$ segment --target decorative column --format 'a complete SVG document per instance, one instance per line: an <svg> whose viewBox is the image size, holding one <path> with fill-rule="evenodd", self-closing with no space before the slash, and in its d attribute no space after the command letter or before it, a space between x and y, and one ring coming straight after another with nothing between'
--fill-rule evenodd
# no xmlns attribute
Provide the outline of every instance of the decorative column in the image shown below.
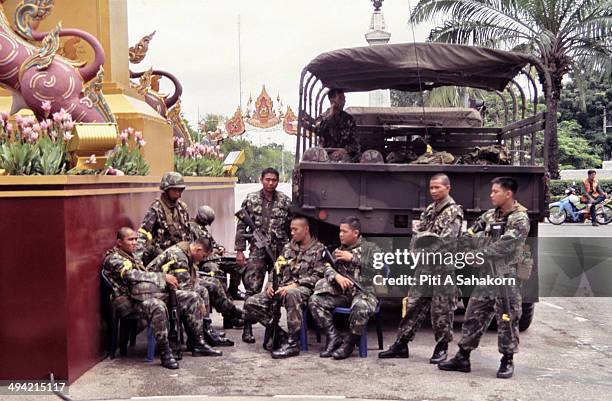
<svg viewBox="0 0 612 401"><path fill-rule="evenodd" d="M368 32L364 35L366 40L370 46L381 45L385 45L390 41L391 33L387 31L387 27L385 21L384 16L381 10L383 0L372 0L374 8L374 11L372 15ZM390 107L390 91L386 89L384 90L377 90L369 92L369 105L373 107Z"/></svg>

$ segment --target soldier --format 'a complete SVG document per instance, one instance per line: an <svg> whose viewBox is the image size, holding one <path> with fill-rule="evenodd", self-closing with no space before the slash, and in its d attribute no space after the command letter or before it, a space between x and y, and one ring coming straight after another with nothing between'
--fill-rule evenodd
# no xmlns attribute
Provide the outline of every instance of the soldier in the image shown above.
<svg viewBox="0 0 612 401"><path fill-rule="evenodd" d="M345 96L343 91L339 89L331 89L328 93L328 98L330 102L330 109L316 122L315 131L319 139L318 146L325 148L344 148L349 154L351 161L359 163L360 159L360 152L361 148L356 136L356 125L352 116L344 111L345 101Z"/></svg>
<svg viewBox="0 0 612 401"><path fill-rule="evenodd" d="M275 255L279 255L285 245L289 240L288 235L289 215L291 199L281 192L276 191L279 179L279 172L273 168L267 168L262 171L260 179L263 187L260 191L248 194L241 207L246 209L258 229L266 236ZM246 266L243 278L243 282L246 292L245 299L261 291L266 271L269 271L274 261L267 256L265 250L256 248L251 242L248 264L245 259L244 252L246 248L247 225L239 219L236 230L235 247L237 252L236 261L239 266ZM243 342L251 343L255 342L250 324L245 322L242 337Z"/></svg>
<svg viewBox="0 0 612 401"><path fill-rule="evenodd" d="M238 288L242 278L242 269L235 264L233 265L221 264L221 258L225 252L225 248L217 244L212 235L209 231L207 226L211 225L215 218L215 212L209 205L202 205L197 209L196 218L189 223L191 232L191 239L204 237L210 240L213 248L213 253L203 261L203 269L207 272L216 275L220 273L224 275L230 273L230 284L227 293L235 300L244 300L244 294L240 292ZM228 328L225 323L224 321L224 328Z"/></svg>
<svg viewBox="0 0 612 401"><path fill-rule="evenodd" d="M429 310L434 333L436 345L429 363L436 364L447 359L448 342L452 341L452 332L454 312L456 305L456 286L447 284L433 285L411 286L404 301L403 314L396 341L388 350L378 354L379 358L409 358L408 342L412 341L426 316ZM436 174L430 178L429 189L433 201L421 215L418 227L415 231L411 245L412 250L417 252L422 248L418 246L418 240L422 237L425 243L428 237L436 239L436 244L426 248L429 253L440 249L447 252L455 244L461 230L463 215L462 207L456 203L449 194L451 187L449 178L444 174ZM446 283L445 278L453 274L454 266L420 264L416 267L414 277L425 275L443 277L440 283Z"/></svg>
<svg viewBox="0 0 612 401"><path fill-rule="evenodd" d="M514 199L519 185L511 177L499 177L492 180L490 199L495 208L489 210L479 217L468 231L466 236L468 241L482 240L485 245L477 249L484 255L485 263L481 268L481 276L514 278L518 284L517 269L523 247L529 232L530 224L526 209ZM498 331L498 351L503 354L497 376L499 378L509 378L514 374L513 354L518 352L519 336L518 326L521 314L521 294L519 285L507 285L506 287L477 285L474 289L469 300L462 328L462 338L459 344L459 350L455 357L438 365L440 370L471 372L469 356L471 351L478 347L479 341L495 315Z"/></svg>
<svg viewBox="0 0 612 401"><path fill-rule="evenodd" d="M146 265L164 250L180 241L188 241L190 236L189 223L189 214L186 204L179 200L186 186L182 175L173 171L164 174L161 181L160 188L163 192L159 198L152 203L144 218L138 233L138 244L136 254Z"/></svg>
<svg viewBox="0 0 612 401"><path fill-rule="evenodd" d="M324 273L325 278L317 282L313 296L309 299L309 309L317 324L327 336L325 349L320 353L320 357L325 358L344 359L349 357L352 353L367 325L370 318L375 312L378 302L373 292L372 281L373 273L366 271L372 267L371 261L373 253L377 251L377 246L362 239L360 221L357 217L352 216L341 219L339 229L340 247L333 252L336 260L336 269L327 263ZM351 311L349 318L350 326L350 334L347 340L343 342L334 326L332 312L335 307L350 307ZM359 282L365 291L360 291L345 275L349 275Z"/></svg>
<svg viewBox="0 0 612 401"><path fill-rule="evenodd" d="M117 232L117 241L115 247L106 252L103 259L102 268L109 278L113 286L119 295L112 301L119 315L124 317L135 311L151 325L160 354L161 365L169 369L177 369L179 366L172 354L168 340L168 312L165 302L168 297L165 287L178 288L178 282L174 276L158 272L148 272L139 259L134 256L137 240L137 233L130 228L124 227ZM194 292L177 290L180 313L185 319L189 337L193 345L192 356L201 356L208 355L201 336L202 328L202 315L204 307L200 298Z"/></svg>
<svg viewBox="0 0 612 401"><path fill-rule="evenodd" d="M204 300L208 300L209 292L204 282L198 276L196 265L208 255L212 250L209 239L201 237L194 241L190 242L181 242L168 248L155 258L147 267L148 271L162 272L176 276L180 289L194 291ZM220 336L211 330L211 323L207 310L202 320L203 324L203 329L202 333L206 342L214 346L233 346L233 342ZM223 354L210 348L206 350L212 355L221 355ZM237 310L235 313L242 315L241 311Z"/></svg>
<svg viewBox="0 0 612 401"><path fill-rule="evenodd" d="M278 289L276 293L281 296L283 305L287 311L288 342L279 349L273 352L272 357L276 359L292 357L299 355L299 335L303 316L302 311L312 293L317 281L323 277L324 264L323 257L324 246L317 240L311 236L308 221L302 217L294 217L290 224L292 239L284 248L276 263L286 263L282 271ZM245 316L245 327L248 322L252 323L258 321L266 327L271 320L272 316L273 297L276 295L270 283L265 291L250 297L245 302L244 308Z"/></svg>

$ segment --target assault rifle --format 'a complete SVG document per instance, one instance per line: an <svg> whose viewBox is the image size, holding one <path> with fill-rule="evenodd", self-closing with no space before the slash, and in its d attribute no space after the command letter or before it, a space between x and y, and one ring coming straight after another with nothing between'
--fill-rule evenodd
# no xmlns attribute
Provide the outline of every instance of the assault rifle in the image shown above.
<svg viewBox="0 0 612 401"><path fill-rule="evenodd" d="M337 273L351 281L354 287L361 291L365 293L366 291L358 281L346 271L346 268L340 264L338 264L335 258L328 248L324 248L322 257L325 262L328 262Z"/></svg>
<svg viewBox="0 0 612 401"><path fill-rule="evenodd" d="M264 348L270 351L273 351L281 347L284 335L284 333L279 324L281 316L281 305L282 301L280 295L276 293L278 290L280 285L281 271L282 267L288 263L283 256L280 256L276 262L275 262L272 274L272 287L274 294L272 304L272 317L266 328L264 336ZM271 345L269 348L268 345L271 341Z"/></svg>
<svg viewBox="0 0 612 401"><path fill-rule="evenodd" d="M175 289L168 289L169 296L168 301L169 323L169 327L168 338L171 348L177 359L181 359L182 357L180 335L180 322L178 309L179 309L178 301Z"/></svg>
<svg viewBox="0 0 612 401"><path fill-rule="evenodd" d="M501 294L503 301L504 310L502 314L502 320L506 322L510 322L510 316L511 312L508 288L503 280L501 290ZM491 238L493 241L497 240L504 234L506 226L506 222L496 222L491 225ZM489 261L489 265L491 270L491 274L497 277L498 273L493 262ZM502 275L502 278L505 278L505 275ZM509 333L512 333L511 329Z"/></svg>
<svg viewBox="0 0 612 401"><path fill-rule="evenodd" d="M250 230L250 234L247 234L246 237L250 238L250 242L258 249L264 249L267 255L272 262L276 261L275 255L271 248L271 245L268 239L255 225L250 215L246 209L242 208L234 215L239 219L244 223L245 223Z"/></svg>

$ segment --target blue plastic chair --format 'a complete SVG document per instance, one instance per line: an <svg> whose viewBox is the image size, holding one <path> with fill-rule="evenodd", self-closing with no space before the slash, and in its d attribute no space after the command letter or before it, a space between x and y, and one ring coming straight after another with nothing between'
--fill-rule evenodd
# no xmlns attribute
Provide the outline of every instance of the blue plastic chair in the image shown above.
<svg viewBox="0 0 612 401"><path fill-rule="evenodd" d="M376 323L376 327L378 340L378 345L380 350L384 349L383 348L383 340L382 321L381 316L380 307L381 306L377 305L374 315ZM359 355L362 359L367 357L367 324L361 336L359 347ZM336 307L332 313L347 314L347 315L351 313L351 308L340 307Z"/></svg>
<svg viewBox="0 0 612 401"><path fill-rule="evenodd" d="M308 351L308 342L307 338L308 332L307 334L308 322L308 310L307 303L303 308L302 313L303 311L303 315L302 322L300 332L300 337L301 351Z"/></svg>

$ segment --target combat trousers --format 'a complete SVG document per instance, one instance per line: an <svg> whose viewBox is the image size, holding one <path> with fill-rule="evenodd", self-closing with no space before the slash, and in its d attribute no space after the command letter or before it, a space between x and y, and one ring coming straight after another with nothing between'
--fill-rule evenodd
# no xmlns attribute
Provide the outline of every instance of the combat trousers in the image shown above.
<svg viewBox="0 0 612 401"><path fill-rule="evenodd" d="M337 294L323 293L312 295L309 300L309 309L318 326L325 329L333 325L333 309L337 307L351 307L351 312L349 317L350 327L350 333L357 335L362 335L367 325L370 318L375 312L378 302L377 298L372 294L359 292L354 296L351 294Z"/></svg>
<svg viewBox="0 0 612 401"><path fill-rule="evenodd" d="M200 276L197 284L206 288L210 299L210 304L220 313L224 315L230 315L236 308L226 291L220 280L216 278L208 276Z"/></svg>
<svg viewBox="0 0 612 401"><path fill-rule="evenodd" d="M510 322L502 321L502 315L505 309L503 298L497 293L492 292L490 288L477 286L469 300L464 321L462 327L462 338L458 345L465 350L472 350L478 347L481 338L489 326L493 318L496 317L498 336L498 349L501 354L512 354L518 352L519 338L519 322L522 312L522 301L520 290L517 286L508 286L510 310Z"/></svg>
<svg viewBox="0 0 612 401"><path fill-rule="evenodd" d="M281 301L287 312L287 326L289 334L296 334L300 332L303 315L303 309L312 293L312 290L303 286L296 288L292 288L288 290L285 296ZM264 291L250 297L245 301L244 308L244 315L247 320L259 322L266 327L272 319L273 309L273 298L269 298Z"/></svg>
<svg viewBox="0 0 612 401"><path fill-rule="evenodd" d="M274 262L267 255L264 249L258 249L253 246L250 249L249 257L243 275L243 282L247 298L262 291L264 281L266 272L270 272ZM282 249L280 244L276 254L278 255Z"/></svg>

